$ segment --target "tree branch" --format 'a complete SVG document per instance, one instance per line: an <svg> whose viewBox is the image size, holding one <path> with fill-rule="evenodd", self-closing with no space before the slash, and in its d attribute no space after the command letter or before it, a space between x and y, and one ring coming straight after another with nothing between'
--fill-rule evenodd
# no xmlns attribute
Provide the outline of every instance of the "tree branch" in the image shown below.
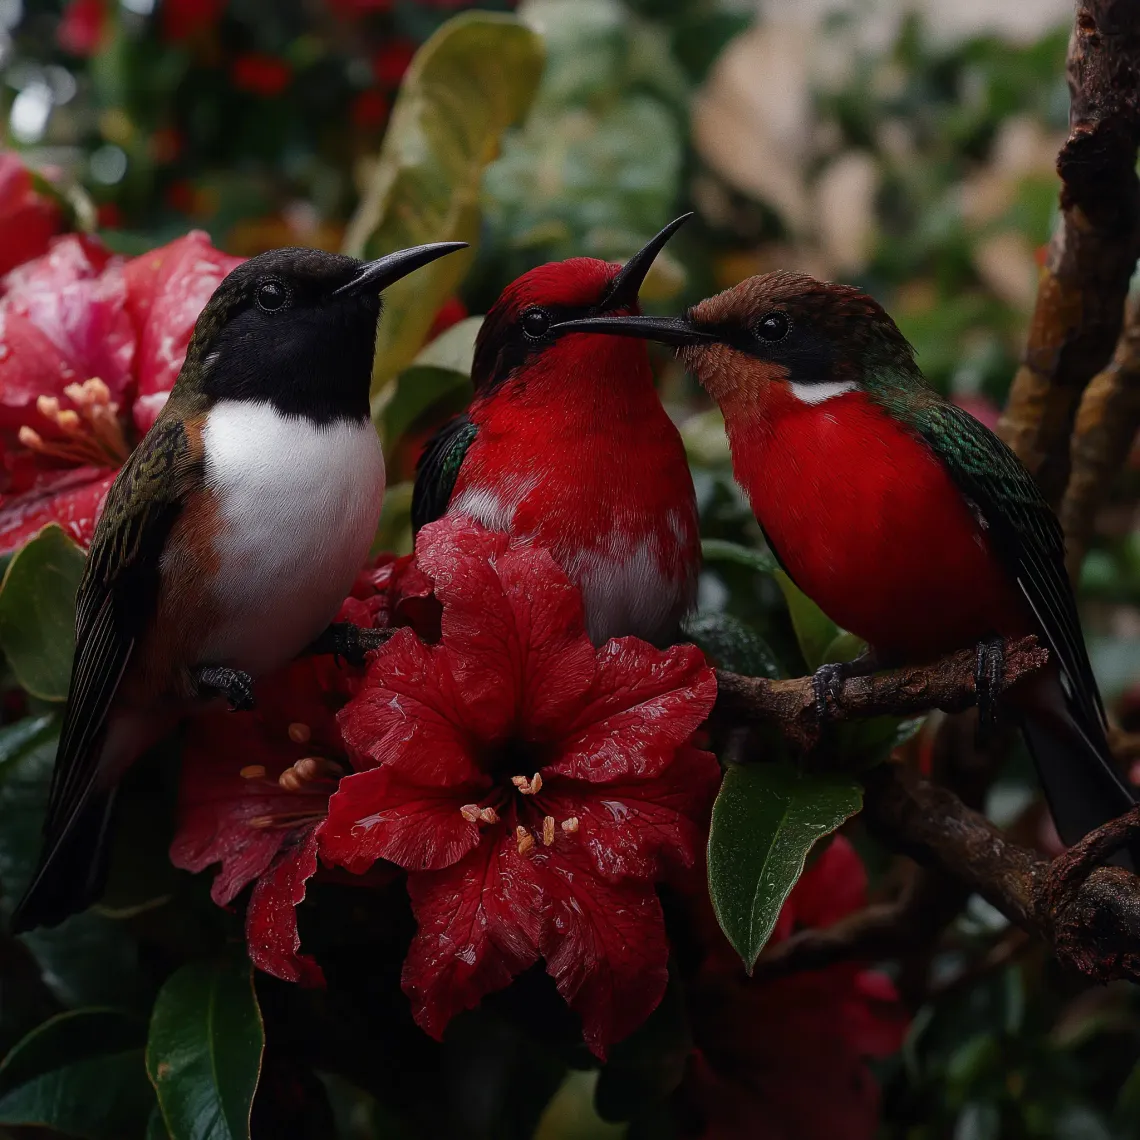
<svg viewBox="0 0 1140 1140"><path fill-rule="evenodd" d="M1140 300L1128 305L1124 328L1111 363L1093 379L1085 391L1077 414L1071 446L1072 473L1059 512L1067 543L1067 561L1070 577L1076 578L1093 534L1096 516L1113 480L1127 459L1140 424Z"/></svg>
<svg viewBox="0 0 1140 1140"><path fill-rule="evenodd" d="M1069 436L1080 395L1093 376L1107 364L1120 332L1128 284L1140 252L1140 187L1135 170L1137 145L1140 141L1140 0L1085 0L1079 5L1069 49L1067 70L1071 100L1069 136L1058 157L1057 169L1062 181L1061 221L1049 245L1023 363L1016 377L998 430L1036 477L1050 503L1059 503L1069 477Z"/></svg>
<svg viewBox="0 0 1140 1140"><path fill-rule="evenodd" d="M901 668L844 681L837 707L831 710L834 720L883 715L908 716L925 713L935 708L954 712L976 704L975 651L969 648L930 665ZM777 722L789 738L807 750L820 740L822 728L817 715L811 677L781 680L747 677L719 670L717 711L738 723ZM1006 642L1002 692L1046 663L1049 653L1031 636Z"/></svg>

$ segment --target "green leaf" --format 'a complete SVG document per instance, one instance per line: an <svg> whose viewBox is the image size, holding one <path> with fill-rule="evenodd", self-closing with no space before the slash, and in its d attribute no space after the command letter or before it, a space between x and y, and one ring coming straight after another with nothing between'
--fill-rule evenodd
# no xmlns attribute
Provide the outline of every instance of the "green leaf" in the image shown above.
<svg viewBox="0 0 1140 1140"><path fill-rule="evenodd" d="M711 661L721 668L745 675L775 679L783 675L779 662L769 645L751 626L730 614L722 612L696 614L686 620L683 627L684 635L694 642Z"/></svg>
<svg viewBox="0 0 1140 1140"><path fill-rule="evenodd" d="M248 1140L250 1114L260 1072L264 1042L264 1030L248 962L192 963L181 968L163 986L154 1005L146 1051L146 1070L157 1093L165 1124L172 1140Z"/></svg>
<svg viewBox="0 0 1140 1140"><path fill-rule="evenodd" d="M480 226L480 185L484 169L497 154L504 131L525 116L537 87L543 64L542 38L511 15L469 11L451 18L418 50L403 80L369 187L347 231L345 249L355 255L375 255L426 242L460 240L476 245ZM373 378L374 396L414 359L440 306L457 289L474 257L474 249L442 258L385 290L385 311L379 327Z"/></svg>
<svg viewBox="0 0 1140 1140"><path fill-rule="evenodd" d="M63 701L67 696L74 645L75 598L83 570L85 558L81 549L67 537L58 525L50 524L14 555L0 586L0 647L20 685L30 694L44 700Z"/></svg>
<svg viewBox="0 0 1140 1140"><path fill-rule="evenodd" d="M829 660L828 651L837 640L841 632L837 624L825 615L821 609L805 594L801 591L783 570L777 569L773 575L783 592L800 649L808 668L813 671Z"/></svg>
<svg viewBox="0 0 1140 1140"><path fill-rule="evenodd" d="M117 1140L142 1134L155 1099L147 1082L142 1049L146 1025L116 1010L88 1009L60 1014L36 1028L13 1048L0 1066L0 1124L44 1127L66 1135L97 1140Z"/></svg>
<svg viewBox="0 0 1140 1140"><path fill-rule="evenodd" d="M702 557L705 563L726 563L743 566L757 572L772 575L780 572L778 562L768 548L756 549L732 542L718 539L703 539L702 544Z"/></svg>
<svg viewBox="0 0 1140 1140"><path fill-rule="evenodd" d="M731 767L726 774L714 807L708 849L710 894L720 925L750 972L771 933L782 906L802 872L808 852L818 839L832 832L861 808L861 787L854 779L838 774L808 774L784 765L770 763Z"/></svg>

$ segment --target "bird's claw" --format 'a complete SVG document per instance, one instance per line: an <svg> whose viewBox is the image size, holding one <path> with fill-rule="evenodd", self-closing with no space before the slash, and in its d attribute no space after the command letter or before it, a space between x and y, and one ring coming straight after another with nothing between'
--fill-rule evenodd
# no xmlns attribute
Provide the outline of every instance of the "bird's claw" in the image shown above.
<svg viewBox="0 0 1140 1140"><path fill-rule="evenodd" d="M350 665L356 667L362 667L366 664L367 654L379 648L389 640L393 631L389 629L379 629L364 627L348 622L340 622L331 624L315 645L315 651L331 653L338 662L342 659Z"/></svg>
<svg viewBox="0 0 1140 1140"><path fill-rule="evenodd" d="M820 722L824 723L828 719L831 705L839 706L844 682L849 674L849 663L844 662L824 663L812 674L812 687L816 714Z"/></svg>
<svg viewBox="0 0 1140 1140"><path fill-rule="evenodd" d="M978 642L975 666L975 680L978 714L978 737L980 743L991 733L998 723L998 699L1004 682L1005 656L1004 641L1000 638Z"/></svg>
<svg viewBox="0 0 1140 1140"><path fill-rule="evenodd" d="M207 666L198 670L196 677L196 686L199 692L203 690L211 690L225 697L229 703L230 711L246 711L254 708L253 680L248 673L222 666Z"/></svg>

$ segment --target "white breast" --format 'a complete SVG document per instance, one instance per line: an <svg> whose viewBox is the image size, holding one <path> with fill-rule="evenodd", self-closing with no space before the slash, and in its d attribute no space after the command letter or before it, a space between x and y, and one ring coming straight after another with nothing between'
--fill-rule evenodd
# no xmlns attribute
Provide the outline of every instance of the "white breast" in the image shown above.
<svg viewBox="0 0 1140 1140"><path fill-rule="evenodd" d="M336 614L367 554L378 523L385 482L384 462L376 431L368 421L336 421L322 426L302 417L284 416L268 402L221 401L210 412L203 432L207 486L219 501L224 524L214 546L220 564L213 584L224 618L206 639L210 663L227 664L258 675L286 663L316 637Z"/></svg>

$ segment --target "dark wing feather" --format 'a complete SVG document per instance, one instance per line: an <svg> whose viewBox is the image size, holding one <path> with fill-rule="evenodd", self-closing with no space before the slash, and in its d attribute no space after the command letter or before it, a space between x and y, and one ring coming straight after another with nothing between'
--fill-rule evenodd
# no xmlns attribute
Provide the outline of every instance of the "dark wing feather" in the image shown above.
<svg viewBox="0 0 1140 1140"><path fill-rule="evenodd" d="M201 457L192 450L184 423L176 417L159 421L128 460L111 488L95 533L77 596L76 643L69 694L54 771L45 826L45 852L65 833L81 809L95 779L105 718L137 641L154 611L157 598L159 563L164 545L186 493L201 481Z"/></svg>
<svg viewBox="0 0 1140 1140"><path fill-rule="evenodd" d="M1042 634L1067 683L1069 700L1081 723L1103 735L1105 715L1084 642L1072 589L1066 572L1064 538L1059 522L1039 491L1035 481L1013 452L995 435L965 411L952 404L931 402L918 410L915 425L984 522L994 550L1017 583L1037 619Z"/></svg>
<svg viewBox="0 0 1140 1140"><path fill-rule="evenodd" d="M417 532L425 525L445 515L465 456L477 432L477 428L466 414L461 414L450 421L433 436L426 446L417 464L411 511L413 531Z"/></svg>

